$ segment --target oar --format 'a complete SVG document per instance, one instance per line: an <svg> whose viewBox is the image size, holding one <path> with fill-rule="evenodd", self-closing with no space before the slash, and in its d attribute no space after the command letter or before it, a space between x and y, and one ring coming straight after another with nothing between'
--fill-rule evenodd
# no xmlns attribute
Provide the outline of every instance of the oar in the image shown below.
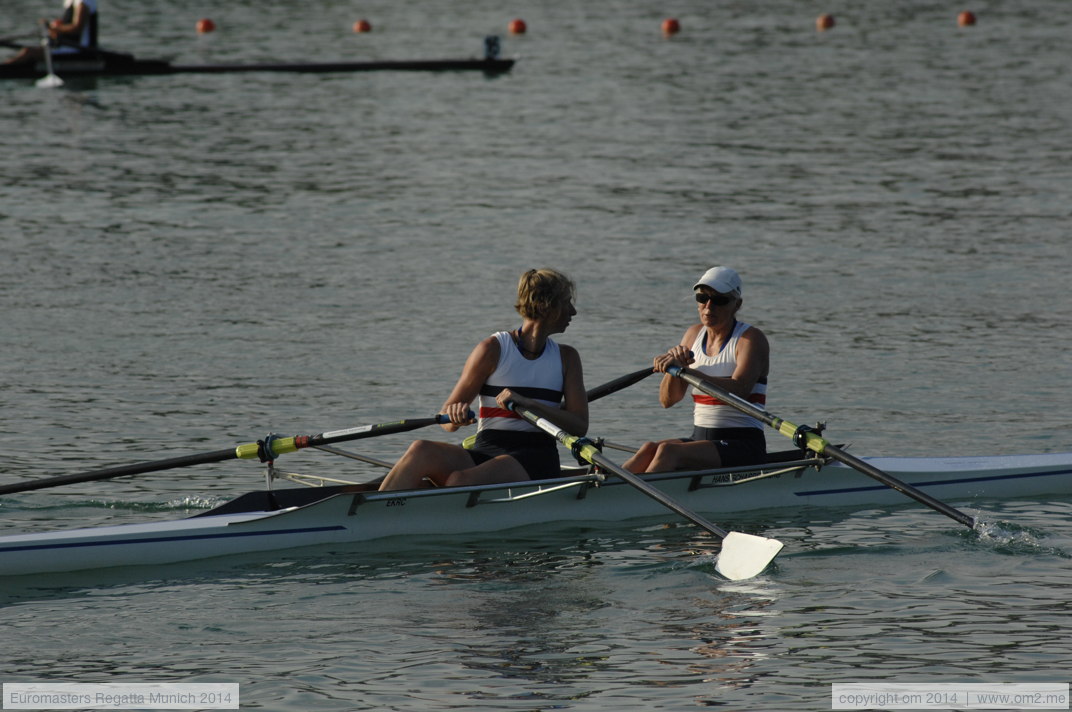
<svg viewBox="0 0 1072 712"><path fill-rule="evenodd" d="M599 465L661 504L721 539L722 545L715 570L729 580L740 580L754 577L763 571L783 547L782 541L722 529L675 501L666 494L604 456L591 440L569 434L551 422L524 408L510 402L510 407L525 419L554 437L578 456L594 465Z"/></svg>
<svg viewBox="0 0 1072 712"><path fill-rule="evenodd" d="M753 417L792 439L795 445L832 458L875 479L885 485L920 502L970 528L976 526L974 518L929 495L833 445L806 426L798 426L775 416L751 403L695 375L684 372L680 367L672 366L666 370L672 375L679 378L706 394Z"/></svg>
<svg viewBox="0 0 1072 712"><path fill-rule="evenodd" d="M47 71L47 75L36 82L36 86L43 88L55 88L63 86L64 82L54 73L53 68L52 56L48 33L46 29L45 23L42 23L40 41Z"/></svg>
<svg viewBox="0 0 1072 712"><path fill-rule="evenodd" d="M647 367L619 377L601 385L588 390L585 397L589 403L614 393L638 382L649 376L654 372L652 368ZM476 433L463 439L462 446L467 449L472 448L476 440Z"/></svg>
<svg viewBox="0 0 1072 712"><path fill-rule="evenodd" d="M363 426L313 435L285 437L271 435L259 442L242 444L232 448L160 460L106 468L78 474L66 475L7 485L0 485L0 495L9 494L57 486L153 472L201 464L215 463L233 459L247 459L258 458L263 461L274 460L278 455L294 452L300 449L346 441L404 432L448 421L447 416L441 414L434 417L413 419Z"/></svg>
<svg viewBox="0 0 1072 712"><path fill-rule="evenodd" d="M654 372L651 366L622 376L587 391L587 398L588 402L594 401L623 389L636 383L648 377Z"/></svg>
<svg viewBox="0 0 1072 712"><path fill-rule="evenodd" d="M0 46L22 49L23 45L18 43L19 40L25 40L39 37L39 32L34 32L30 33L22 33L4 36L0 36Z"/></svg>

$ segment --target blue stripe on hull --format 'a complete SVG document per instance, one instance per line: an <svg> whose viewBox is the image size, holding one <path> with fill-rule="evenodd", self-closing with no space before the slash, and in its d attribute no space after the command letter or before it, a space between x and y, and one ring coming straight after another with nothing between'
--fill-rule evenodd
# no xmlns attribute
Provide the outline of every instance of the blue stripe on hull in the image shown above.
<svg viewBox="0 0 1072 712"><path fill-rule="evenodd" d="M1061 470L1063 471L1022 473L1014 474L926 481L922 482L907 482L913 486L920 489L928 487L956 484L975 483L994 481L1066 475L1072 474L1072 470ZM885 485L877 484L875 485L847 488L801 491L794 493L798 496L809 496L854 493L891 489Z"/></svg>
<svg viewBox="0 0 1072 712"><path fill-rule="evenodd" d="M160 543L164 542L190 541L242 537L286 535L345 530L342 525L267 531L242 532L190 535L181 535L162 537L146 537L134 539L120 539L114 540L40 544L33 544L0 548L0 553L7 553L20 551L59 549L101 546Z"/></svg>

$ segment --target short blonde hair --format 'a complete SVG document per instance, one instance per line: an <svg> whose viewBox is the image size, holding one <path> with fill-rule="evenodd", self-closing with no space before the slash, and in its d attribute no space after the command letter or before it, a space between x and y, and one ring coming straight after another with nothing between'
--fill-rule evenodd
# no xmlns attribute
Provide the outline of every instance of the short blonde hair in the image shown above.
<svg viewBox="0 0 1072 712"><path fill-rule="evenodd" d="M546 268L542 269L531 269L521 275L518 285L518 296L515 308L522 317L529 319L540 319L548 316L556 310L565 308L568 303L574 299L576 290L574 282L564 274L556 270Z"/></svg>

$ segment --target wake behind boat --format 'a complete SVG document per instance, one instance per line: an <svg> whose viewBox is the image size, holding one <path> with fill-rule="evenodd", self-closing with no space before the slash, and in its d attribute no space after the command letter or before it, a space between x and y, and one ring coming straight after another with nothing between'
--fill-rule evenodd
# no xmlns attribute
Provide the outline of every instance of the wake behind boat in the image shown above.
<svg viewBox="0 0 1072 712"><path fill-rule="evenodd" d="M611 522L668 516L667 509L624 482L601 473L595 468L572 468L551 479L520 483L383 492L370 485L348 484L259 491L246 494L211 510L186 519L0 536L0 575L19 575L137 565L151 565L308 546L358 542L402 535L450 535L493 534L533 524ZM771 462L753 467L644 475L645 482L701 513L722 514L777 508L887 506L908 502L899 492L872 481L847 466L795 451L770 456ZM1072 494L1072 452L1034 455L930 458L866 458L871 464L938 498L976 504L981 500Z"/></svg>

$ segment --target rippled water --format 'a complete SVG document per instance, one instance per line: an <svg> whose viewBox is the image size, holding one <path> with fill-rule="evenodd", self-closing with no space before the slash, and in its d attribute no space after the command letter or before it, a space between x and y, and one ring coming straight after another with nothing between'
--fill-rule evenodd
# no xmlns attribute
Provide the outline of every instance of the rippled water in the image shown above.
<svg viewBox="0 0 1072 712"><path fill-rule="evenodd" d="M488 332L516 323L510 305L517 274L532 265L560 266L578 279L580 314L562 340L581 350L589 387L635 369L678 338L694 314L687 288L712 263L734 264L746 279L744 317L766 330L773 347L770 411L798 422L829 421L829 435L865 456L1068 451L1070 168L1067 7L1053 0L977 7L977 27L957 29L955 12L927 3L862 3L839 12L834 32L814 33L815 9L788 2L678 5L683 32L669 41L658 34L664 11L625 3L547 3L521 12L482 1L448 9L430 2L364 4L374 33L352 35L353 10L334 3L231 3L212 11L220 31L196 38L192 24L207 9L108 1L103 35L111 46L188 63L288 59L472 56L518 12L531 30L503 43L520 60L512 73L492 80L476 74L229 75L97 80L47 92L18 81L0 85L0 344L0 422L3 483L225 447L273 432L309 432L431 414L441 403L471 345ZM1071 652L1061 631L1068 600L1069 501L984 503L994 528L975 536L922 509L752 513L724 523L786 541L777 565L755 581L731 584L715 577L708 541L693 529L646 521L606 530L522 531L504 541L409 541L195 565L4 582L2 680L241 682L244 706L266 709L756 709L829 709L831 682L1061 681ZM2 498L0 529L12 531L178 516L260 485L256 466L232 463ZM627 443L682 433L688 412L656 408L654 378L593 405L592 434ZM11 34L43 12L34 2L5 3ZM360 451L392 460L407 439L365 440ZM346 467L357 478L381 473L361 464Z"/></svg>

